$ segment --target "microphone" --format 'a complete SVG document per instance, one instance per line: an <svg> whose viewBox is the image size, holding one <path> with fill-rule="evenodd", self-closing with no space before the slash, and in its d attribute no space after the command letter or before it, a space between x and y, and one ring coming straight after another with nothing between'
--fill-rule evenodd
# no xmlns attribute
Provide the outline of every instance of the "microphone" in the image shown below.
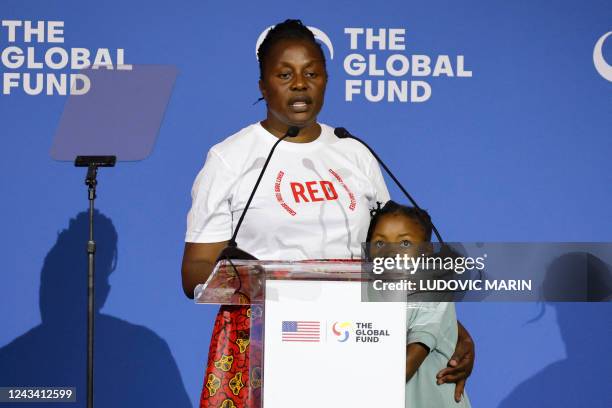
<svg viewBox="0 0 612 408"><path fill-rule="evenodd" d="M236 240L237 235L254 196L262 179L268 165L277 146L280 142L286 138L296 137L300 133L300 128L296 126L290 126L284 136L283 136L277 140L271 149L255 184L248 199L244 209L239 219L231 239L226 247L221 252L217 260L217 262L222 259L230 259L257 260L254 256L243 250L238 247Z"/></svg>
<svg viewBox="0 0 612 408"><path fill-rule="evenodd" d="M340 127L334 130L334 134L341 139L353 139L359 142L366 147L388 174L416 209L422 211L420 207L411 195L407 191L386 165L368 144L359 138L354 136L344 128ZM439 232L431 220L425 220L422 216L418 215L422 222L430 224L433 232L440 243L440 247L433 255L441 259L463 257L462 253L465 252L451 246L444 242ZM459 301L465 297L465 291L460 290L448 292L454 295L454 301ZM478 279L483 280L485 271L479 269L478 274ZM421 293L435 293L439 291L418 291L412 294ZM473 279L471 270L470 275L467 279ZM453 299L447 299L441 301L453 301Z"/></svg>
<svg viewBox="0 0 612 408"><path fill-rule="evenodd" d="M422 211L420 207L410 194L406 190L386 165L369 145L365 142L359 138L352 135L347 129L340 127L334 129L334 133L338 138L343 139L353 139L359 142L369 150L371 154L375 157L379 164L383 167L386 172L400 189L408 199L417 210ZM424 219L419 215L422 222L429 223L431 224L432 230L439 242L444 246L446 246L440 234L434 224Z"/></svg>

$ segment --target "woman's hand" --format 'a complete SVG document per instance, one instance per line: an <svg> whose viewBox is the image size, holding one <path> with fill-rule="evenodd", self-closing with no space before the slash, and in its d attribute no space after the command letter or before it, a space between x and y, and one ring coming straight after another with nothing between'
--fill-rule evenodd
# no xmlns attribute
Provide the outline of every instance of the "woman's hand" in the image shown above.
<svg viewBox="0 0 612 408"><path fill-rule="evenodd" d="M441 370L437 375L437 384L452 383L456 383L454 397L456 402L460 402L465 386L466 380L471 374L474 365L475 357L475 346L473 340L468 332L458 320L458 337L455 351L448 363L448 367Z"/></svg>

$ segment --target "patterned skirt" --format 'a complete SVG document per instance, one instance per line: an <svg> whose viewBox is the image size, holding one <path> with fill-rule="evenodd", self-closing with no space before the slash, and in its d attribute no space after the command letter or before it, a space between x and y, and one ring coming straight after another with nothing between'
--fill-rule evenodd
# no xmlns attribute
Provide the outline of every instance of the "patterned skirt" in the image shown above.
<svg viewBox="0 0 612 408"><path fill-rule="evenodd" d="M217 315L210 344L206 373L200 403L200 408L257 408L261 407L262 351L261 335L262 331L262 306L222 306Z"/></svg>

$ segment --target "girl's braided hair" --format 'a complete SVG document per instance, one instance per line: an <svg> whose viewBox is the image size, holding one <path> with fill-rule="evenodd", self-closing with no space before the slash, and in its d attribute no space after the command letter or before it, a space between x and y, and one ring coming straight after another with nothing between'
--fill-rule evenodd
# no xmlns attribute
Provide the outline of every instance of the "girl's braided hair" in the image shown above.
<svg viewBox="0 0 612 408"><path fill-rule="evenodd" d="M400 214L410 218L418 222L424 230L427 242L431 240L432 230L432 224L431 219L427 211L404 205L399 204L390 199L381 209L382 202L377 202L377 207L370 210L371 219L367 234L366 242L370 242L373 233L380 218L381 217L388 214Z"/></svg>

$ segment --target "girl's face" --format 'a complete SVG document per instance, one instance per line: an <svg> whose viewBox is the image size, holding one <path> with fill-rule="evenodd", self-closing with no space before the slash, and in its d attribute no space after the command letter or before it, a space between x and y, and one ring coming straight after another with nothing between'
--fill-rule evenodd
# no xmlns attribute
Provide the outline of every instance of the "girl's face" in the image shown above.
<svg viewBox="0 0 612 408"><path fill-rule="evenodd" d="M387 214L380 217L372 234L370 241L370 251L373 256L388 256L398 252L409 254L418 251L419 246L426 242L426 237L424 229L419 222L402 214Z"/></svg>

